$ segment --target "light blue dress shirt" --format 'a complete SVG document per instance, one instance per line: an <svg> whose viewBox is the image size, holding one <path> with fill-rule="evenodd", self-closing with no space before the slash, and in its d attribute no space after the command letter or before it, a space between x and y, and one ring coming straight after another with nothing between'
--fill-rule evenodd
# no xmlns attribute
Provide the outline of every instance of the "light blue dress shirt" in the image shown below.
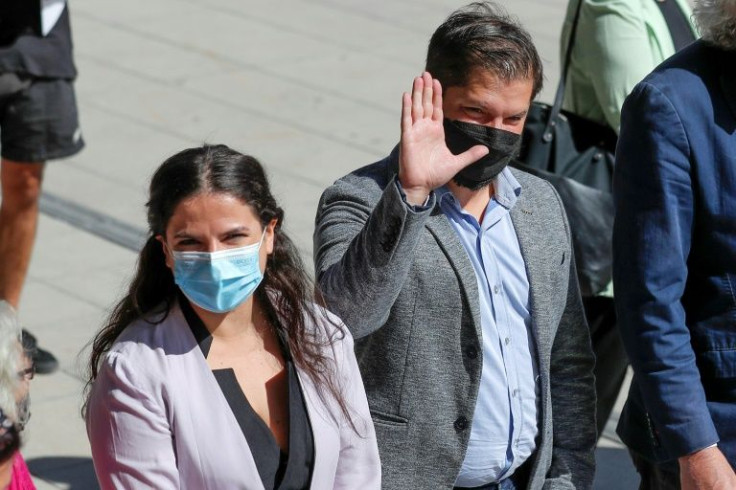
<svg viewBox="0 0 736 490"><path fill-rule="evenodd" d="M538 399L536 352L531 327L529 283L517 236L509 213L521 191L521 187L508 168L494 180L495 192L486 209L481 223L463 210L454 196L445 186L435 191L441 209L451 223L466 251L475 271L479 293L482 334L482 370L480 386L472 423L468 447L462 467L455 484L459 486L472 487L499 481L509 476L528 459L536 447Z"/></svg>

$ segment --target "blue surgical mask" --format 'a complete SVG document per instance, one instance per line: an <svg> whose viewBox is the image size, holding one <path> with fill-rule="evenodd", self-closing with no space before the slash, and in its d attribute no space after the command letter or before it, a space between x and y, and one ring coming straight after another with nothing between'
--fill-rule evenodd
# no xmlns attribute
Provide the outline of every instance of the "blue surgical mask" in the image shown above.
<svg viewBox="0 0 736 490"><path fill-rule="evenodd" d="M218 313L223 313L231 311L244 302L253 294L263 278L260 267L259 252L265 236L265 231L259 242L244 247L213 252L172 251L174 262L174 281L188 299L203 309Z"/></svg>

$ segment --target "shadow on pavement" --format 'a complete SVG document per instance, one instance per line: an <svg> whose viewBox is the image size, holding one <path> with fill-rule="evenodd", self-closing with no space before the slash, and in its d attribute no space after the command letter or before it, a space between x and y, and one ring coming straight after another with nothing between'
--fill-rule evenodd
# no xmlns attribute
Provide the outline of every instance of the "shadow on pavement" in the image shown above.
<svg viewBox="0 0 736 490"><path fill-rule="evenodd" d="M594 490L637 490L639 485L640 480L632 463L627 450L624 448L610 447L598 447L596 450L596 474L594 486Z"/></svg>
<svg viewBox="0 0 736 490"><path fill-rule="evenodd" d="M27 464L33 476L44 480L52 484L61 483L70 490L91 490L99 488L95 474L92 459L87 457L41 457L27 460Z"/></svg>
<svg viewBox="0 0 736 490"><path fill-rule="evenodd" d="M99 488L96 478L91 458L77 457L42 457L29 459L27 463L32 474L52 484L60 483L71 490L91 490ZM597 467L594 490L637 490L639 483L639 478L634 469L626 449L607 447L599 447L596 451L596 463Z"/></svg>

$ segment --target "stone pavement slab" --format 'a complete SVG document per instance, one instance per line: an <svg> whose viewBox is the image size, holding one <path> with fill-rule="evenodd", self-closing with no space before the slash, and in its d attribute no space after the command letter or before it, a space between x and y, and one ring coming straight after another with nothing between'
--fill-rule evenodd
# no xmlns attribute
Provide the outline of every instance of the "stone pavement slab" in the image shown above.
<svg viewBox="0 0 736 490"><path fill-rule="evenodd" d="M41 345L55 353L60 360L60 370L52 375L36 375L31 388L32 416L28 426L23 452L39 489L56 488L91 489L96 488L86 433L80 413L87 351L86 347L115 299L122 291L135 263L136 255L132 252L88 233L80 232L70 225L42 216L35 254L21 305L21 320L38 338Z"/></svg>
<svg viewBox="0 0 736 490"><path fill-rule="evenodd" d="M148 180L161 161L178 150L203 143L224 143L258 157L265 165L277 198L286 211L286 228L296 242L307 264L311 264L313 218L320 192L342 174L383 157L397 143L401 95L423 68L426 44L434 28L461 2L442 0L285 0L278 2L244 2L240 0L129 0L123 2L69 0L78 69L77 93L87 148L75 157L48 165L45 188L49 193L134 227L145 228L144 202ZM78 228L44 215L21 309L22 320L61 361L61 371L49 376L38 376L32 385L33 415L24 452L40 489L96 489L85 430L80 416L86 347L133 272L136 253ZM566 0L507 0L501 2L528 26L540 51L546 70L546 86L540 98L551 101L558 75L558 37ZM635 477L614 435L599 448L598 490L634 488Z"/></svg>

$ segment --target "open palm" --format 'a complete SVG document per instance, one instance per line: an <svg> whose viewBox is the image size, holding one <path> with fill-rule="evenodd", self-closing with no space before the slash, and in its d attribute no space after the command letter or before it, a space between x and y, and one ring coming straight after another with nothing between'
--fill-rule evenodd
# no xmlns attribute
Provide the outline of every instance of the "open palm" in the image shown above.
<svg viewBox="0 0 736 490"><path fill-rule="evenodd" d="M420 77L415 78L412 89L412 94L404 93L402 101L401 132L399 159L399 180L411 204L423 204L430 191L445 184L463 168L485 156L489 150L483 145L475 146L458 155L453 155L446 146L443 123L442 89L438 80L432 79L430 74L426 72Z"/></svg>

